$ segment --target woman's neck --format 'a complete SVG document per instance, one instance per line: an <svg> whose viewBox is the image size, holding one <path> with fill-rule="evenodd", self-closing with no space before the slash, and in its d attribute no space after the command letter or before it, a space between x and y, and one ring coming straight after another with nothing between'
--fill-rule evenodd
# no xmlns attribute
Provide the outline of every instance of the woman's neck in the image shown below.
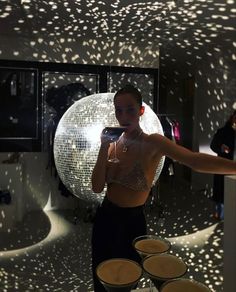
<svg viewBox="0 0 236 292"><path fill-rule="evenodd" d="M141 135L142 131L142 130L138 125L138 127L134 129L129 132L124 132L123 137L127 140L131 140L135 139L139 136Z"/></svg>

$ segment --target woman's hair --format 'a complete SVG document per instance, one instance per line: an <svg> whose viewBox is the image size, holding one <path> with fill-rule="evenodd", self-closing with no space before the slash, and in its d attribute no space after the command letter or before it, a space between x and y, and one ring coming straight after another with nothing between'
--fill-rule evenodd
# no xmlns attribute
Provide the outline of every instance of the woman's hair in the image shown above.
<svg viewBox="0 0 236 292"><path fill-rule="evenodd" d="M114 96L114 102L116 98L116 97L122 94L129 94L133 96L140 107L142 106L142 96L139 90L130 84L125 85L124 87L117 91L115 95Z"/></svg>

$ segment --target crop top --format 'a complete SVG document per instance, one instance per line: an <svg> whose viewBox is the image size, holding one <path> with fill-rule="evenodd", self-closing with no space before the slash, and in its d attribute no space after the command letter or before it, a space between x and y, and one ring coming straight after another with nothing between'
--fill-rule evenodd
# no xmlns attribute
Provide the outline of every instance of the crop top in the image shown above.
<svg viewBox="0 0 236 292"><path fill-rule="evenodd" d="M120 177L112 177L111 173L108 172L106 179L107 184L114 183L116 183L126 187L135 191L147 191L151 189L148 185L146 177L141 164L140 161L136 161L134 164L133 168L128 172L119 176Z"/></svg>

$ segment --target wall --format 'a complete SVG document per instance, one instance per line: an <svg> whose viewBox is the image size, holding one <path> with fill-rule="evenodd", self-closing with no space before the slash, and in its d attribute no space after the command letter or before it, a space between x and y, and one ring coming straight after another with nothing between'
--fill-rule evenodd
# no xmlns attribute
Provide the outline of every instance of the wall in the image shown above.
<svg viewBox="0 0 236 292"><path fill-rule="evenodd" d="M209 146L212 138L217 129L223 126L232 113L234 105L236 101L235 94L236 85L235 68L236 62L229 59L227 54L223 53L215 53L213 56L205 58L196 69L195 96L195 100L194 113L195 119L193 135L193 139L194 149L201 152L215 155L215 153L211 150ZM192 184L194 189L206 189L208 195L211 195L212 191L212 182L213 176L209 174L203 174L193 173Z"/></svg>
<svg viewBox="0 0 236 292"><path fill-rule="evenodd" d="M117 39L113 40L107 39L89 39L79 38L76 40L72 38L65 39L65 38L54 39L50 38L46 39L40 38L31 40L26 38L18 37L1 37L0 48L0 59L6 59L25 60L36 61L55 62L68 63L89 64L98 65L131 66L145 68L158 68L159 64L159 48L155 45L148 45L144 42L136 43L132 41L129 42Z"/></svg>
<svg viewBox="0 0 236 292"><path fill-rule="evenodd" d="M160 85L161 90L160 99L160 112L175 113L176 117L180 122L181 136L182 134L181 144L193 150L215 155L211 150L209 146L213 135L218 128L224 125L229 116L232 112L236 102L235 93L236 86L235 67L236 63L232 55L231 51L226 48L219 50L214 47L208 47L202 57L197 60L191 55L191 60L180 66L177 62L171 64L170 58L161 56L160 69ZM187 179L194 191L204 191L207 196L211 196L213 175L193 172L186 176L186 167L182 166L177 166L180 168L176 177ZM186 93L185 83L189 80L194 80L194 85L191 92Z"/></svg>

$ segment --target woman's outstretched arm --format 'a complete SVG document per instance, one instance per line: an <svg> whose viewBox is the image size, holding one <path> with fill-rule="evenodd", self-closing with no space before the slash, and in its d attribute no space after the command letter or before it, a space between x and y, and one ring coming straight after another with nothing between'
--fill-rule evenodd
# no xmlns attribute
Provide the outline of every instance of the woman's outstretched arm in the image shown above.
<svg viewBox="0 0 236 292"><path fill-rule="evenodd" d="M158 134L153 134L155 135L151 135L151 142L156 144L158 154L160 155L167 156L174 160L178 161L180 163L185 165L198 172L210 173L219 174L236 174L236 162L234 161L211 155L197 152L193 152L186 148L176 144L167 138Z"/></svg>

